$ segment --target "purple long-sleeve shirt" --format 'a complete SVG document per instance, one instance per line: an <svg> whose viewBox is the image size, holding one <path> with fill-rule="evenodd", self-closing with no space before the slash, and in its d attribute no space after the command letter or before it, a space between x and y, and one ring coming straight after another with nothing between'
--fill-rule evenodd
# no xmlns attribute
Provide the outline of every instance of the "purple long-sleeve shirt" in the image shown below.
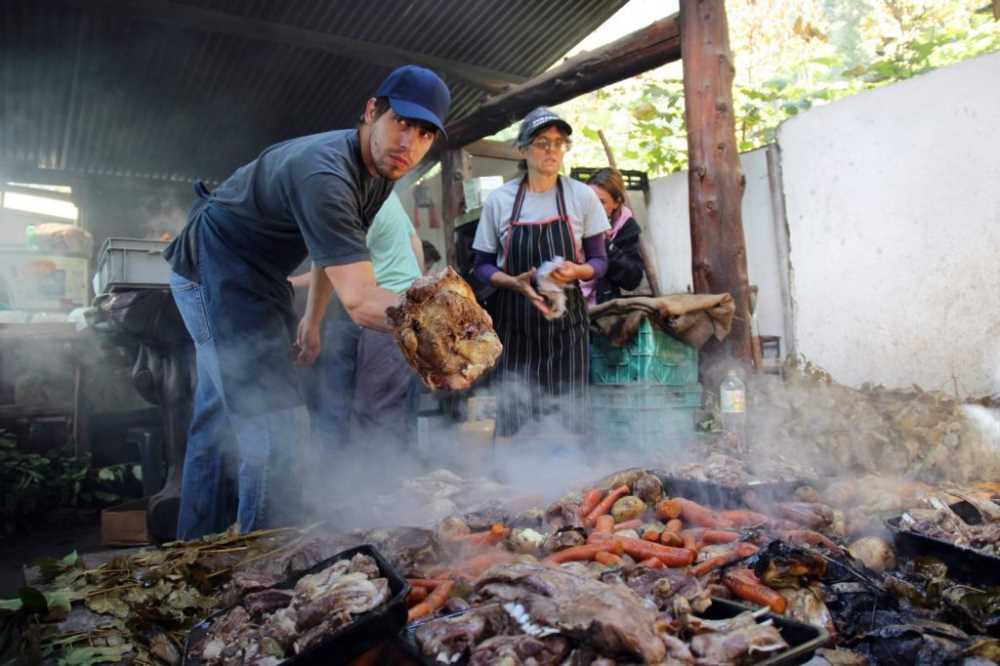
<svg viewBox="0 0 1000 666"><path fill-rule="evenodd" d="M604 276L608 267L605 235L602 233L583 239L583 247L587 265L591 266L594 271L594 280ZM493 275L501 269L497 265L497 254L475 250L474 269L474 275L481 283L489 285Z"/></svg>

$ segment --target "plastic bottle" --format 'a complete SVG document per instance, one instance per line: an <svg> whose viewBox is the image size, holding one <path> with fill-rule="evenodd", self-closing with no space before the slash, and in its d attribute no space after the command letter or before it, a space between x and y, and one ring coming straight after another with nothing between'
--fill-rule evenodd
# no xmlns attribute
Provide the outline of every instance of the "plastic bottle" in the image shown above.
<svg viewBox="0 0 1000 666"><path fill-rule="evenodd" d="M36 225L28 225L25 229L25 245L30 250L37 251L41 249L39 243Z"/></svg>
<svg viewBox="0 0 1000 666"><path fill-rule="evenodd" d="M720 405L723 429L732 440L738 451L745 451L747 447L746 428L746 388L735 369L730 369L720 387Z"/></svg>

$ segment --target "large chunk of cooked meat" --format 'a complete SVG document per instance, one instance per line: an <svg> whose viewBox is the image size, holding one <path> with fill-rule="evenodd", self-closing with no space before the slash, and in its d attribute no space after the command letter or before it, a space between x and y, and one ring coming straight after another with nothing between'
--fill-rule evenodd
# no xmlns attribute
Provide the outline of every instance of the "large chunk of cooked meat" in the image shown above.
<svg viewBox="0 0 1000 666"><path fill-rule="evenodd" d="M433 389L462 390L472 385L477 379L494 365L502 350L500 341L492 327L492 321L484 309L479 306L469 285L449 266L435 275L418 279L406 293L402 306L389 309L387 314L395 330L395 337L409 363L421 377L427 386Z"/></svg>
<svg viewBox="0 0 1000 666"><path fill-rule="evenodd" d="M521 625L523 631L539 639L556 632L584 644L590 644L604 656L623 657L648 663L657 663L665 657L665 648L655 629L656 611L646 606L636 594L624 586L606 584L556 568L539 564L515 563L495 567L486 572L477 583L477 590L485 597L505 602L504 607Z"/></svg>

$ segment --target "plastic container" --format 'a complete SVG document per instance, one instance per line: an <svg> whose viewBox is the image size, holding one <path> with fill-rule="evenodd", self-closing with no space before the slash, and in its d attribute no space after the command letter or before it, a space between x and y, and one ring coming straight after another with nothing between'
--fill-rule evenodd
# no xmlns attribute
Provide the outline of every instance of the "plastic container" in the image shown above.
<svg viewBox="0 0 1000 666"><path fill-rule="evenodd" d="M373 610L358 616L348 625L326 637L323 641L310 649L281 662L282 666L333 666L346 665L355 658L391 640L405 627L408 613L406 598L410 591L408 583L373 546L365 544L346 550L318 563L306 571L274 587L278 589L292 589L301 577L319 572L341 559L348 559L359 553L371 556L377 563L380 573L388 579L391 596L389 600ZM196 666L204 663L200 658L191 654L197 642L206 634L212 623L232 608L228 608L217 612L191 629L186 640L184 666Z"/></svg>
<svg viewBox="0 0 1000 666"><path fill-rule="evenodd" d="M752 491L754 495L767 501L787 501L797 488L804 485L811 485L811 482L802 480L769 482L754 481L738 486L727 485L710 481L705 481L673 477L670 472L654 469L649 472L659 478L663 486L665 494L672 497L682 497L710 507L722 509L736 509L746 507L744 496L748 491Z"/></svg>
<svg viewBox="0 0 1000 666"><path fill-rule="evenodd" d="M746 389L736 370L729 370L720 387L720 408L723 431L736 438L736 446L739 451L745 451L747 442L746 435Z"/></svg>
<svg viewBox="0 0 1000 666"><path fill-rule="evenodd" d="M623 385L595 385L590 387L591 412L593 437L590 441L597 446L612 445L616 448L640 451L654 451L669 444L688 440L695 436L695 416L702 403L702 388L700 384L677 386L646 384L627 384Z"/></svg>
<svg viewBox="0 0 1000 666"><path fill-rule="evenodd" d="M822 647L829 639L828 632L823 628L792 620L773 613L768 613L759 618L757 622L771 621L789 645L788 649L762 661L754 662L755 666L784 666L804 663L810 659L818 648ZM422 666L441 666L446 663L424 655L420 649L415 637L416 624L408 628L401 634L393 647L395 664L416 664ZM698 616L715 620L732 618L743 612L754 609L739 603L724 599L713 597L711 606ZM435 618L427 622L432 623L442 618ZM447 617L452 617L463 613L457 613Z"/></svg>
<svg viewBox="0 0 1000 666"><path fill-rule="evenodd" d="M163 257L163 252L168 245L166 241L123 238L108 238L102 246L99 262L96 289L99 294L118 289L162 288L169 286L170 266Z"/></svg>
<svg viewBox="0 0 1000 666"><path fill-rule="evenodd" d="M648 318L643 318L634 340L626 347L614 347L608 338L598 335L592 336L590 382L596 385L634 384L638 383L683 386L698 383L698 354L697 350L653 327Z"/></svg>
<svg viewBox="0 0 1000 666"><path fill-rule="evenodd" d="M909 558L929 556L939 560L947 566L949 577L961 582L978 586L1000 586L1000 558L943 540L925 535L900 527L901 515L885 521L887 525L894 535L894 541L899 554ZM962 520L971 525L980 524L981 520L977 511L972 505L963 501L949 506Z"/></svg>

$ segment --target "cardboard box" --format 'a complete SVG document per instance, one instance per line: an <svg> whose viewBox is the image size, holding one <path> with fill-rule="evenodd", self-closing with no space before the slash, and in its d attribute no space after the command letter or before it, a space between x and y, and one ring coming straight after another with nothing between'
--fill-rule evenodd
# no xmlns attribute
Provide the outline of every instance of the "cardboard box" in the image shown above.
<svg viewBox="0 0 1000 666"><path fill-rule="evenodd" d="M102 545L109 546L129 546L144 545L152 543L147 530L147 499L143 498L104 509L101 513L101 529Z"/></svg>

